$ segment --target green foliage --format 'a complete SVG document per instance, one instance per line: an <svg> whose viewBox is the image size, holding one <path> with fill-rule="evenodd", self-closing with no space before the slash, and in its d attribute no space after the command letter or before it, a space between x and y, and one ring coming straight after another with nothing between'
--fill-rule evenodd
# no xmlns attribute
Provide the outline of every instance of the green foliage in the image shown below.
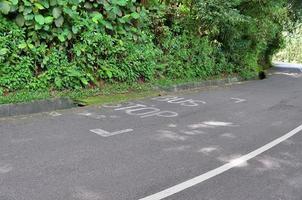
<svg viewBox="0 0 302 200"><path fill-rule="evenodd" d="M301 0L288 0L288 4L289 16L291 19L291 23L292 21L291 25L294 24L294 25L297 24L301 23L302 17L302 4Z"/></svg>
<svg viewBox="0 0 302 200"><path fill-rule="evenodd" d="M145 11L144 8L137 6L133 0L121 0L103 1L99 0L95 1L79 0L43 0L39 1L29 0L0 0L0 13L6 15L10 20L14 20L19 26L24 28L29 37L28 40L32 43L38 44L43 43L51 44L53 42L60 42L67 46L70 41L78 36L80 32L84 31L88 28L84 26L78 26L77 22L86 20L95 24L97 28L103 31L116 33L125 35L137 31L132 27L137 25L137 21L143 19L145 15Z"/></svg>
<svg viewBox="0 0 302 200"><path fill-rule="evenodd" d="M66 54L63 52L52 47L48 53L47 57L44 58L45 72L41 73L35 78L31 81L27 88L31 89L46 88L54 87L56 89L78 89L87 86L89 82L92 78L73 62L69 62Z"/></svg>
<svg viewBox="0 0 302 200"><path fill-rule="evenodd" d="M216 59L215 54L218 49L215 44L211 44L208 38L193 37L187 34L181 34L183 35L174 36L172 35L166 38L163 43L163 48L167 55L166 56L164 62L166 66L163 72L162 76L173 77L171 78L177 79L185 77L187 78L200 77L206 78L207 77L217 75L225 72L221 67ZM222 67L226 70L226 65ZM231 68L227 69L232 72Z"/></svg>
<svg viewBox="0 0 302 200"><path fill-rule="evenodd" d="M285 0L179 0L175 1L167 0L94 0L0 0L0 95L8 92L25 89L30 90L58 90L101 87L105 82L118 83L148 82L157 79L185 79L204 78L235 73L247 78L252 77L262 68L270 65L271 58L283 45L282 32L290 17L297 16L299 12L293 9L293 5L299 5L299 1L294 4Z"/></svg>
<svg viewBox="0 0 302 200"><path fill-rule="evenodd" d="M161 53L152 42L152 37L141 32L141 38L136 42L130 39L125 38L122 40L105 34L92 32L83 32L81 36L80 42L74 46L73 51L76 56L74 60L76 64L86 70L87 73L97 75L97 78L107 80L134 82L138 80L150 80L153 78L157 65L157 60Z"/></svg>
<svg viewBox="0 0 302 200"><path fill-rule="evenodd" d="M294 63L302 63L302 24L299 25L294 31L290 32L284 32L286 43L286 45L284 49L283 49L275 55L274 60L276 61L280 61Z"/></svg>
<svg viewBox="0 0 302 200"><path fill-rule="evenodd" d="M17 27L14 23L7 21L0 16L0 76L0 86L8 88L10 90L15 90L20 89L30 81L33 77L33 73L34 61L31 56L32 54L23 51L18 45L25 43L26 45L25 39L25 35L23 31Z"/></svg>
<svg viewBox="0 0 302 200"><path fill-rule="evenodd" d="M206 35L221 45L221 47L229 62L236 66L240 72L241 68L244 69L254 69L258 67L258 65L268 65L270 61L271 56L279 49L282 42L281 33L283 28L282 23L287 17L287 12L284 0L272 0L262 1L260 5L258 1L237 0L231 1L211 0L206 1L200 0L195 2L191 15L191 24L195 25L192 28L202 36Z"/></svg>

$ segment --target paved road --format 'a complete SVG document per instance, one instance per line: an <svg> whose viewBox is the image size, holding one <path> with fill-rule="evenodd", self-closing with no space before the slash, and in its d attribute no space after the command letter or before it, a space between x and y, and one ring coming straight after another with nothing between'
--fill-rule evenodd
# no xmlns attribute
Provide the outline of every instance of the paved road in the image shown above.
<svg viewBox="0 0 302 200"><path fill-rule="evenodd" d="M302 73L281 71L261 81L253 81L225 87L181 93L117 105L109 105L75 109L0 120L0 200L155 200L164 198L170 200L302 200L302 132L300 132L302 121Z"/></svg>
<svg viewBox="0 0 302 200"><path fill-rule="evenodd" d="M302 70L302 64L293 64L281 62L278 62L274 63L275 68L276 68L280 71L286 71L291 70L293 72L295 71L299 73L300 72L301 74Z"/></svg>

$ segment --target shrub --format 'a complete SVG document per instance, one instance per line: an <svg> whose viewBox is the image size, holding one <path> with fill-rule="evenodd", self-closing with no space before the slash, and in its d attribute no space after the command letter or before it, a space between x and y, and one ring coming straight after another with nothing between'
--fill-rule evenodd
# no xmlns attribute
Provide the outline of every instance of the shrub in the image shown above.
<svg viewBox="0 0 302 200"><path fill-rule="evenodd" d="M213 76L215 73L215 59L213 54L214 48L206 38L202 38L194 37L191 35L184 34L176 36L171 35L164 40L163 44L163 48L166 55L164 58L163 62L166 66L163 72L163 76L166 76L172 78L187 78L202 77Z"/></svg>
<svg viewBox="0 0 302 200"><path fill-rule="evenodd" d="M302 39L302 28L301 24L292 32L284 32L286 43L286 45L284 49L283 49L275 55L274 59L277 61L290 62L298 63L302 63L302 45L301 47Z"/></svg>
<svg viewBox="0 0 302 200"><path fill-rule="evenodd" d="M157 61L160 56L161 52L152 42L152 37L143 33L139 40L135 41L125 38L121 39L112 37L112 36L96 32L84 32L81 36L81 42L74 46L73 51L76 56L73 61L91 74L96 74L99 79L120 81L133 82L139 80L151 80L154 76L157 66Z"/></svg>
<svg viewBox="0 0 302 200"><path fill-rule="evenodd" d="M218 0L179 0L175 1L143 0L48 0L35 1L21 0L0 0L0 94L21 89L53 89L57 90L72 89L87 87L98 87L105 82L143 82L152 80L156 78L182 79L193 78L204 78L235 73L247 78L253 76L262 68L270 65L271 57L283 44L282 31L289 14L288 0L234 0L230 1Z"/></svg>
<svg viewBox="0 0 302 200"><path fill-rule="evenodd" d="M22 44L26 44L25 39L25 35L23 31L12 22L6 20L0 16L0 75L1 73L0 80L0 87L5 88L10 90L14 90L21 89L24 85L28 84L33 77L34 76L33 72L34 64L34 59L32 58L32 54L30 50L26 51L20 47ZM29 48L27 45L26 47L28 50Z"/></svg>
<svg viewBox="0 0 302 200"><path fill-rule="evenodd" d="M83 31L87 28L86 23L90 26L92 23L98 26L92 27L108 33L125 35L136 32L135 27L139 25L138 20L143 20L145 15L145 9L134 2L136 1L128 0L96 1L80 0L43 0L39 1L17 0L0 0L0 13L6 15L8 19L13 20L21 27L25 29L29 42L36 44L45 43L50 45L54 42L67 46ZM80 24L77 22L83 22Z"/></svg>
<svg viewBox="0 0 302 200"><path fill-rule="evenodd" d="M234 64L239 71L247 69L254 69L260 65L269 65L272 56L280 46L282 44L281 33L283 28L282 24L287 16L286 5L284 0L273 0L263 1L260 5L258 1L249 1L243 0L233 1L211 0L206 1L200 0L194 3L191 20L195 21L190 24L198 24L190 28L198 32L201 36L208 35L213 40L217 41L221 46L230 63Z"/></svg>

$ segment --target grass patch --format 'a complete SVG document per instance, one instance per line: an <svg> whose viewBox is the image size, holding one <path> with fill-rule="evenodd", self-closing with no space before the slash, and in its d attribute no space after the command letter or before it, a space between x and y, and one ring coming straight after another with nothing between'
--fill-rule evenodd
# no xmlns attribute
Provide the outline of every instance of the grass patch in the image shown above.
<svg viewBox="0 0 302 200"><path fill-rule="evenodd" d="M206 79L197 78L191 79L161 79L155 80L149 83L114 83L106 84L101 88L89 89L85 89L66 91L49 91L45 90L37 91L20 91L0 96L0 104L5 104L27 102L37 100L49 99L51 98L68 97L72 99L81 105L87 105L109 103L113 103L131 100L136 99L140 99L146 97L155 96L160 93L154 89L154 86L159 86L168 87L177 84L182 84L187 83L198 82L206 80L211 80L237 76L235 75L233 76L219 76L213 77Z"/></svg>
<svg viewBox="0 0 302 200"><path fill-rule="evenodd" d="M36 100L40 100L53 98L68 97L72 99L80 104L85 105L97 104L115 102L124 101L132 99L136 99L141 98L148 96L152 96L156 93L153 88L152 84L148 83L141 84L137 83L133 84L119 83L106 84L103 88L90 89L86 89L67 91L25 91L27 90L15 92L0 96L0 104L6 104L17 103L28 102Z"/></svg>
<svg viewBox="0 0 302 200"><path fill-rule="evenodd" d="M0 104L7 104L14 103L27 102L35 100L47 99L52 97L50 92L46 91L18 91L20 92L16 92L8 94L4 96L0 96Z"/></svg>
<svg viewBox="0 0 302 200"><path fill-rule="evenodd" d="M123 102L136 99L141 99L147 97L155 96L158 95L158 92L154 91L145 91L141 92L132 92L121 94L105 95L101 95L90 97L79 99L79 103L85 105L101 104L110 103L116 103Z"/></svg>

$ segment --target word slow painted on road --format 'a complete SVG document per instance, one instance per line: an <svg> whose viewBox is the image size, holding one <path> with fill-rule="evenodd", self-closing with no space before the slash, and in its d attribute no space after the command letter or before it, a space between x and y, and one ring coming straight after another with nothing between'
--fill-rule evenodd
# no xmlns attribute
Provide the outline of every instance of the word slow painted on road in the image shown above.
<svg viewBox="0 0 302 200"><path fill-rule="evenodd" d="M204 101L199 100L187 99L181 97L173 96L162 96L158 97L152 98L152 100L163 102L166 102L172 104L178 104L182 106L191 107L195 107L200 105L201 104L206 104L206 102Z"/></svg>
<svg viewBox="0 0 302 200"><path fill-rule="evenodd" d="M152 106L148 106L143 104L134 104L130 103L130 105L124 106L121 104L112 105L106 104L108 105L103 105L103 107L110 108L114 108L115 111L125 111L126 114L135 116L139 116L140 118L155 117L164 117L168 118L173 117L177 117L178 115L178 113L171 111L163 111L158 108Z"/></svg>

